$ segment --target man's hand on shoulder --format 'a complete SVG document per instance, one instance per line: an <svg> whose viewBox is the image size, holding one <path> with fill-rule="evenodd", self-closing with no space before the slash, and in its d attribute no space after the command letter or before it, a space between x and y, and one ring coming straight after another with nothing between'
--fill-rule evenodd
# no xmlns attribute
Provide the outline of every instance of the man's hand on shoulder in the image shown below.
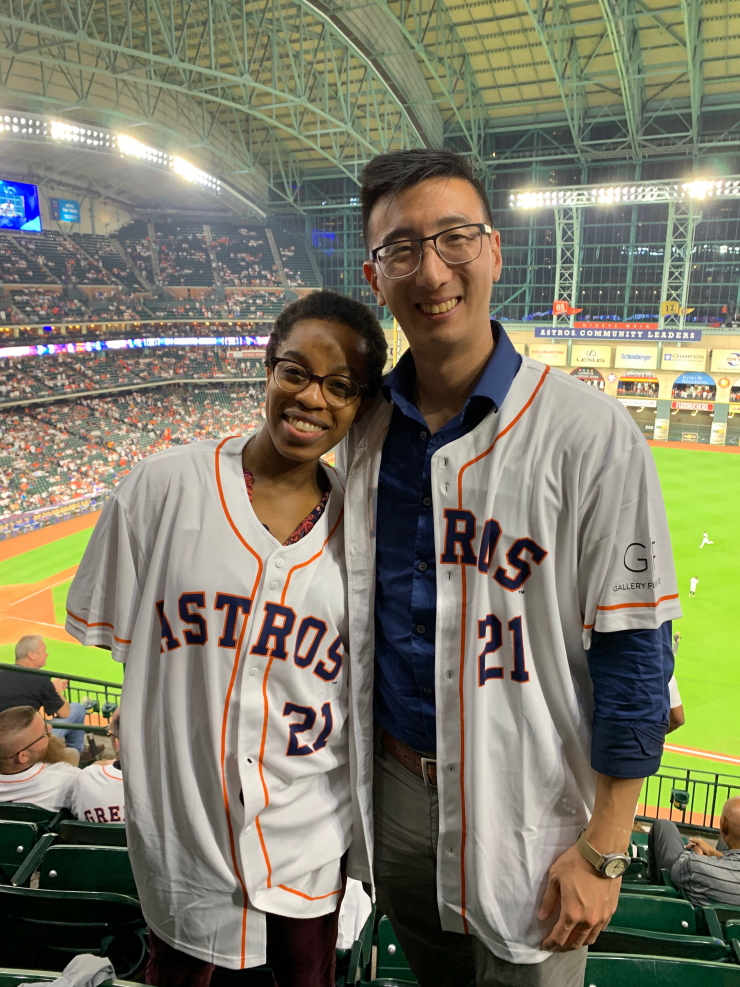
<svg viewBox="0 0 740 987"><path fill-rule="evenodd" d="M52 678L51 681L55 689L59 695L63 695L68 685L68 680L56 678Z"/></svg>
<svg viewBox="0 0 740 987"><path fill-rule="evenodd" d="M558 858L550 868L548 884L537 917L542 921L551 915L559 902L560 912L556 925L542 943L542 949L557 952L566 952L594 943L601 930L607 925L617 907L622 878L608 879L600 876L574 845Z"/></svg>

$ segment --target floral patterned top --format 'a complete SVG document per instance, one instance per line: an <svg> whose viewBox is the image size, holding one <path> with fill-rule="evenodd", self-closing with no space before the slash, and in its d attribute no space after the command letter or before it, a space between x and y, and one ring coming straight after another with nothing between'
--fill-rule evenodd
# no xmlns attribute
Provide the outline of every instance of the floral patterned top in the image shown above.
<svg viewBox="0 0 740 987"><path fill-rule="evenodd" d="M320 502L302 522L298 525L290 536L284 543L286 545L291 545L303 538L311 531L325 510L331 491L330 483ZM252 501L253 473L248 469L243 466L243 473L250 501ZM269 527L265 525L264 526L269 532Z"/></svg>

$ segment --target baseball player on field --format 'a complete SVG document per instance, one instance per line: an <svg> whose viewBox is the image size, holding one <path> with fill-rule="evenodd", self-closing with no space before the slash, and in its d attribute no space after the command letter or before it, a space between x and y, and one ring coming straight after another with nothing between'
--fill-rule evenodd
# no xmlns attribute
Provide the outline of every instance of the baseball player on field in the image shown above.
<svg viewBox="0 0 740 987"><path fill-rule="evenodd" d="M667 685L672 673L671 620L681 616L664 507L652 455L638 428L616 401L543 364L518 354L500 324L489 319L489 297L503 263L487 197L465 159L446 151L414 150L376 157L364 170L361 197L368 258L364 270L379 303L389 306L411 346L386 380L374 405L338 451L337 462L348 470L346 497L353 700L357 719L360 806L364 824L373 834L378 906L387 913L421 987L508 984L582 987L587 950L615 910L640 783L659 766L669 707Z"/></svg>
<svg viewBox="0 0 740 987"><path fill-rule="evenodd" d="M151 938L147 984L206 987L216 966L239 970L269 962L278 987L332 987L338 910L346 873L367 880L368 860L361 826L352 828L356 767L350 742L347 604L342 482L319 458L340 441L379 388L387 347L378 321L365 306L330 292L316 292L284 308L268 342L265 423L256 435L197 442L153 455L133 469L106 504L69 592L67 630L84 643L107 647L126 667L121 703L123 771L129 852Z"/></svg>

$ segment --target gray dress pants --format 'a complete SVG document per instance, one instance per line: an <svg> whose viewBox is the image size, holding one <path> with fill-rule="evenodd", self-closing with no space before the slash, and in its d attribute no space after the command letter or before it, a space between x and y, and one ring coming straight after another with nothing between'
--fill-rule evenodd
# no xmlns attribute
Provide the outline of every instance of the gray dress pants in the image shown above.
<svg viewBox="0 0 740 987"><path fill-rule="evenodd" d="M587 949L563 953L554 953L543 962L536 964L514 964L498 958L476 937L442 930L438 912L436 878L439 819L437 791L382 750L376 742L374 785L375 875L378 906L386 913L420 987L583 987Z"/></svg>

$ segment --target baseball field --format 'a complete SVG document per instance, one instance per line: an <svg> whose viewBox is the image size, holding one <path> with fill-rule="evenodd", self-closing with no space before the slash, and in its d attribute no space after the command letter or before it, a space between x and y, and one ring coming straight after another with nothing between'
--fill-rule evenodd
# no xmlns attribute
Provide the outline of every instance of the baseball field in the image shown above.
<svg viewBox="0 0 740 987"><path fill-rule="evenodd" d="M707 449L653 448L666 502L684 616L674 627L682 635L675 669L686 716L686 725L668 737L663 764L740 775L740 567L737 553L740 542L740 512L736 509L740 480L740 456ZM0 543L0 661L13 662L13 643L25 633L39 633L45 637L49 653L49 670L120 682L123 670L104 651L79 646L64 630L64 609L67 589L87 543L96 515L89 515ZM689 597L690 578L699 579L695 597ZM704 530L713 544L700 547Z"/></svg>

